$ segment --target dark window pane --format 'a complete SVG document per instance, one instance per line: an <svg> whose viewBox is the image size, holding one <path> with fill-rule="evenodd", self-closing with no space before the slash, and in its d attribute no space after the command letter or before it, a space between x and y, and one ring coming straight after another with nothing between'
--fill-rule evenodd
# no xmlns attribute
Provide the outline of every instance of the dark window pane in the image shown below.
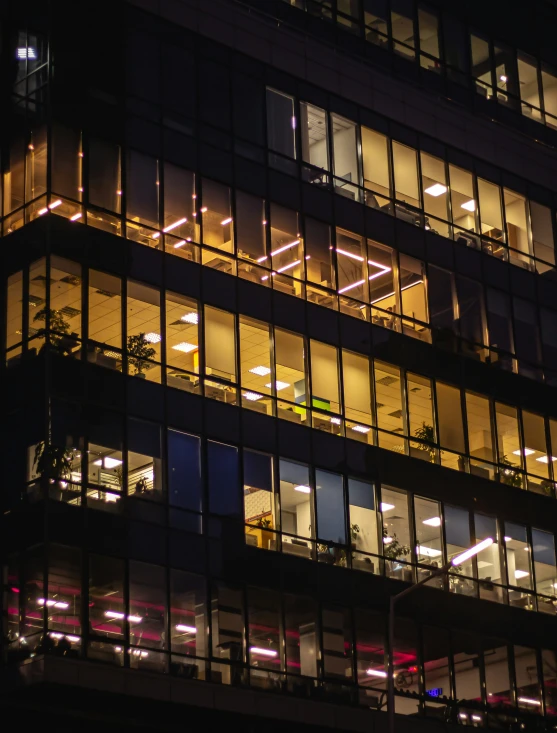
<svg viewBox="0 0 557 733"><path fill-rule="evenodd" d="M238 482L238 454L237 449L231 446L215 442L209 441L207 445L208 457L209 510L213 513L237 516L241 516L241 506Z"/></svg>
<svg viewBox="0 0 557 733"><path fill-rule="evenodd" d="M346 544L346 537L344 503L343 480L341 475L316 470L317 517L318 539L337 543Z"/></svg>
<svg viewBox="0 0 557 733"><path fill-rule="evenodd" d="M173 430L169 430L167 434L168 446L168 491L170 504L186 509L200 512L202 507L201 473L200 466L200 438Z"/></svg>

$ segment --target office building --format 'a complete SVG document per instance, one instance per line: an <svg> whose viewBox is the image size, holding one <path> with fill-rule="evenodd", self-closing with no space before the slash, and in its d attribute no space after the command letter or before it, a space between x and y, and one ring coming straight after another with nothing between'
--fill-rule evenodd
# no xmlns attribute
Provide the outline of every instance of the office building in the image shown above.
<svg viewBox="0 0 557 733"><path fill-rule="evenodd" d="M388 664L392 661L397 731L423 731L442 726L554 731L557 721L557 267L555 258L557 193L557 4L541 0L528 3L430 0L116 0L110 3L16 0L1 5L1 88L2 506L4 707L33 726L48 720L116 730L184 725L336 728L345 731L387 730ZM387 644L388 600L484 540L484 549L397 603L393 646Z"/></svg>

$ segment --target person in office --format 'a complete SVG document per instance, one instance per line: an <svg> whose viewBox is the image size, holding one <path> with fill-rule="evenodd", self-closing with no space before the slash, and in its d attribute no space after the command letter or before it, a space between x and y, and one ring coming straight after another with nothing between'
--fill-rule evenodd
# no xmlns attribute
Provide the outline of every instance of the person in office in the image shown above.
<svg viewBox="0 0 557 733"><path fill-rule="evenodd" d="M390 314L389 315L386 319L386 327L392 330L396 330L396 320L393 306L389 306L386 311Z"/></svg>

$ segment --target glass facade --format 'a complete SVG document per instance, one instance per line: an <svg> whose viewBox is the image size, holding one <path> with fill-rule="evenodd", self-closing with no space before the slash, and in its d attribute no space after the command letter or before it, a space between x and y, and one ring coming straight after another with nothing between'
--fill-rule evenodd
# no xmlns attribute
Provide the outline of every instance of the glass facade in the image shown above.
<svg viewBox="0 0 557 733"><path fill-rule="evenodd" d="M200 303L192 298L91 269L65 258L48 256L10 277L8 284L9 305L5 324L8 338L7 365L13 369L26 360L49 352L199 395L364 443L554 498L554 457L556 453L557 419L551 413L540 414L516 405L514 399L504 403L459 385L413 372L397 364L320 341L264 321ZM135 470L160 458L160 439L152 436L146 449L132 449L133 461L127 488L145 478L148 491L159 492L157 474L150 478ZM492 303L494 329L508 329L508 320L499 316L501 301ZM410 257L402 256L404 278L416 277ZM24 310L20 296L23 282L29 290L29 307ZM408 307L420 307L420 297L416 294ZM162 328L161 313L165 313L165 324Z"/></svg>
<svg viewBox="0 0 557 733"><path fill-rule="evenodd" d="M549 170L557 117L549 48L542 61L527 42L498 41L481 17L476 26L418 0L276 0L253 8L229 1L235 45L211 22L198 34L163 16L130 7L89 39L55 33L58 15L39 32L43 15L26 18L19 33L5 35L5 123L0 136L1 188L0 369L4 411L2 518L4 548L0 657L34 685L34 670L74 667L129 680L150 697L163 687L192 691L201 710L218 697L251 700L254 727L272 716L271 694L289 721L284 695L320 703L341 730L382 726L393 664L396 714L439 724L527 731L555 729L556 522L557 417L552 391L557 384L556 195L537 148L527 166L524 139L516 156L511 152L519 127L533 146L545 143ZM486 124L507 155L471 157L467 139ZM464 139L441 130L443 94L458 104ZM410 95L396 100L398 85L429 100L431 109L413 118ZM392 620L386 614L389 598L426 580L428 585L400 603ZM402 111L374 99L381 75L392 76L388 94ZM269 58L258 60L248 37L257 28L261 46L278 41ZM337 83L341 63L353 71L354 89L345 95ZM455 558L482 541L482 550L455 566ZM297 33L290 55L276 51ZM304 48L304 73L293 59ZM199 23L211 14L199 3Z"/></svg>
<svg viewBox="0 0 557 733"><path fill-rule="evenodd" d="M478 95L553 129L557 129L557 70L539 58L507 45L476 31L454 15L456 8L444 13L426 3L410 0L331 0L324 4L317 0L282 0L287 4L335 25L343 33L347 31L375 47L393 54L392 64L401 59L418 66L422 83L434 86L436 82L454 83L466 89L474 89ZM409 68L409 76L415 76Z"/></svg>

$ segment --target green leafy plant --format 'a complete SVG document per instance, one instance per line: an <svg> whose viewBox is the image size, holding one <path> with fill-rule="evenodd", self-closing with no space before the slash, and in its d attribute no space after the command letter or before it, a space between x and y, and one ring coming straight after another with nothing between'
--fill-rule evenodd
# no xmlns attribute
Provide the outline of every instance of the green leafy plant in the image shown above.
<svg viewBox="0 0 557 733"><path fill-rule="evenodd" d="M410 554L410 547L402 544L398 539L395 532L391 536L385 526L383 529L383 540L390 537L391 541L388 543L383 542L383 554L386 559L393 560L399 559L400 557L404 557Z"/></svg>
<svg viewBox="0 0 557 733"><path fill-rule="evenodd" d="M500 470L500 478L501 482L507 485L522 488L522 477L519 472L515 470L516 466L509 460L506 455L503 455L500 461L500 466L503 466Z"/></svg>
<svg viewBox="0 0 557 733"><path fill-rule="evenodd" d="M360 529L359 525L354 523L350 525L350 538L352 543L355 544L357 541L359 536L360 530Z"/></svg>
<svg viewBox="0 0 557 733"><path fill-rule="evenodd" d="M258 519L257 524L258 527L264 529L269 529L271 526L271 520L262 517Z"/></svg>
<svg viewBox="0 0 557 733"><path fill-rule="evenodd" d="M55 481L59 481L67 479L71 477L73 455L73 451L67 449L59 446L49 445L42 441L35 447L34 462L33 467L35 471L41 478Z"/></svg>
<svg viewBox="0 0 557 733"><path fill-rule="evenodd" d="M45 327L38 330L37 335L43 337L46 335L46 326L47 316L49 320L50 340L55 347L59 345L64 335L68 334L70 330L70 325L59 310L43 308L34 315L33 322L45 322Z"/></svg>
<svg viewBox="0 0 557 733"><path fill-rule="evenodd" d="M424 421L421 426L415 429L414 434L416 438L430 445L420 444L419 449L428 452L432 461L435 459L435 447L432 445L435 441L435 434L433 426L428 424Z"/></svg>
<svg viewBox="0 0 557 733"><path fill-rule="evenodd" d="M155 357L156 351L145 338L145 333L142 333L128 336L127 343L128 359L135 369L135 375L143 374L147 361Z"/></svg>

